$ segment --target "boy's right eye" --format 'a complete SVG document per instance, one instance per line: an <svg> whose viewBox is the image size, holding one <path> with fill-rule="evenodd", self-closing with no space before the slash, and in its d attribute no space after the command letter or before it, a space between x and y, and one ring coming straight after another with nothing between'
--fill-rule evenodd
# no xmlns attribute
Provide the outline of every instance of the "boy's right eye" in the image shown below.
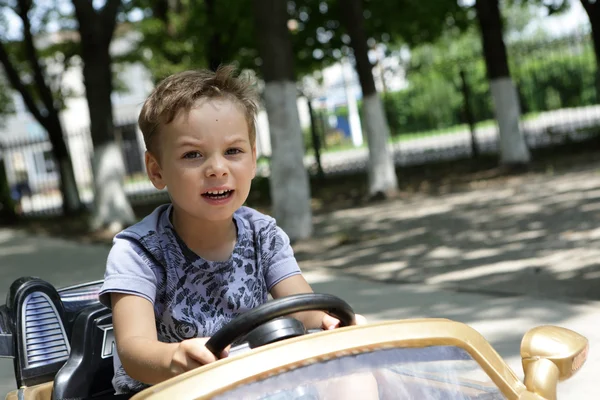
<svg viewBox="0 0 600 400"><path fill-rule="evenodd" d="M201 157L201 155L199 152L195 151L191 151L184 154L183 157L185 159L193 159Z"/></svg>

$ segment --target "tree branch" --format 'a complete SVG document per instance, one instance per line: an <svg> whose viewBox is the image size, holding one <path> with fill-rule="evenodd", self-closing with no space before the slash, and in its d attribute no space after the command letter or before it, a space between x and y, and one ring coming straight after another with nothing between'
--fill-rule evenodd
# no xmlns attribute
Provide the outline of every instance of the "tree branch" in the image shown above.
<svg viewBox="0 0 600 400"><path fill-rule="evenodd" d="M84 20L86 21L91 20L96 12L94 8L91 0L73 0L72 3L75 9L77 19L80 21Z"/></svg>
<svg viewBox="0 0 600 400"><path fill-rule="evenodd" d="M582 5L589 16L592 14L595 3L593 4L588 0L581 0Z"/></svg>
<svg viewBox="0 0 600 400"><path fill-rule="evenodd" d="M79 25L79 30L81 38L81 46L83 47L85 42L92 39L93 37L97 35L95 23L96 19L96 13L91 0L71 0L75 10L75 15Z"/></svg>
<svg viewBox="0 0 600 400"><path fill-rule="evenodd" d="M46 118L41 113L31 95L22 81L16 69L10 60L4 44L0 40L0 60L5 70L6 75L13 88L20 93L29 111L41 125L46 126Z"/></svg>
<svg viewBox="0 0 600 400"><path fill-rule="evenodd" d="M108 0L100 13L101 26L102 32L102 36L105 43L110 43L115 30L116 23L118 10L122 4L122 0Z"/></svg>
<svg viewBox="0 0 600 400"><path fill-rule="evenodd" d="M50 90L45 80L43 72L39 62L39 58L33 42L33 36L31 30L31 25L28 14L31 6L31 0L18 0L18 14L23 23L23 31L24 39L23 43L25 47L27 59L31 67L34 74L34 80L44 105L49 112L54 109L54 99Z"/></svg>

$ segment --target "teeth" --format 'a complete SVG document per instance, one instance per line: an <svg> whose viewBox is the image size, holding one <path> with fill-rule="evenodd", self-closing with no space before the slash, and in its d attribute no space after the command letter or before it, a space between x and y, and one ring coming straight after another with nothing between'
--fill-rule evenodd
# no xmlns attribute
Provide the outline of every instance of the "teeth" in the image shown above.
<svg viewBox="0 0 600 400"><path fill-rule="evenodd" d="M219 191L209 191L206 193L214 195L219 195L229 192L229 190L223 190Z"/></svg>

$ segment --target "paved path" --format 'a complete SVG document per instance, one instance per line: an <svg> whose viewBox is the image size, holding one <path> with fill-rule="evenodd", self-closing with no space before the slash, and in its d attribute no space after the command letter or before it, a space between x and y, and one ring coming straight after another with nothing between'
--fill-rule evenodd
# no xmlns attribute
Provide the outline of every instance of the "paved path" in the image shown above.
<svg viewBox="0 0 600 400"><path fill-rule="evenodd" d="M307 277L316 291L336 294L350 302L357 312L365 314L370 320L393 319L420 317L445 317L468 323L482 333L521 376L518 353L521 336L531 327L542 324L557 324L579 331L590 339L592 345L588 365L571 380L560 386L561 399L592 399L592 385L600 369L600 353L596 350L600 337L599 329L593 327L600 318L600 308L596 302L574 303L530 299L519 297L499 297L455 292L421 284L387 284L344 277L322 270L317 270L303 262L307 271ZM22 233L0 229L0 275L1 279L0 296L5 299L7 287L15 278L25 275L35 275L47 280L59 287L84 281L101 278L108 249L106 246L73 244L67 241L28 236ZM4 393L14 388L12 365L11 360L0 360L0 390Z"/></svg>
<svg viewBox="0 0 600 400"><path fill-rule="evenodd" d="M385 282L422 283L473 292L526 294L550 298L563 297L600 300L600 163L555 175L551 172L517 176L492 182L486 181L473 182L468 190L444 194L445 188L439 187L441 194L434 196L414 195L375 205L342 210L317 216L315 220L315 237L296 246L295 250L305 269L327 269L338 273Z"/></svg>

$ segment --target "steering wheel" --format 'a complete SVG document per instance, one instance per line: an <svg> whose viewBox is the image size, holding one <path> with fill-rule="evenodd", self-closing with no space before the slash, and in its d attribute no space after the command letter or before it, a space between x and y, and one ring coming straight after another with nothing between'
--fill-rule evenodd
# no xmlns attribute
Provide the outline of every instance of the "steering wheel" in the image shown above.
<svg viewBox="0 0 600 400"><path fill-rule="evenodd" d="M218 359L224 349L238 339L246 335L256 328L274 319L293 313L304 311L322 311L340 320L340 327L352 325L355 323L355 314L350 305L343 300L335 296L327 294L306 293L283 297L265 303L237 317L220 329L204 344Z"/></svg>

